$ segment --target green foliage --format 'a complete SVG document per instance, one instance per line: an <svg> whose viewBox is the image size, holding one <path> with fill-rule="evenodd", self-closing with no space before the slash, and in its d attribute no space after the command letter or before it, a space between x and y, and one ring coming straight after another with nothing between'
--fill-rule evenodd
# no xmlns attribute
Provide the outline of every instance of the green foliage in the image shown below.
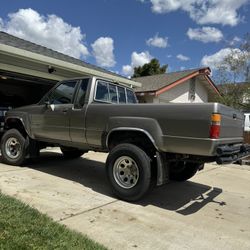
<svg viewBox="0 0 250 250"><path fill-rule="evenodd" d="M250 83L243 83L245 84L237 83L233 84L226 84L220 85L218 86L221 94L221 97L217 96L215 101L219 102L228 106L241 110L250 110L250 101L249 103L250 97Z"/></svg>
<svg viewBox="0 0 250 250"><path fill-rule="evenodd" d="M166 65L160 66L159 60L158 60L155 58L150 61L150 62L143 65L144 66L135 67L134 70L134 75L132 77L134 78L143 76L147 76L159 74L162 74L166 72L168 65Z"/></svg>
<svg viewBox="0 0 250 250"><path fill-rule="evenodd" d="M107 249L102 246L94 242L85 236L68 229L64 226L52 221L53 220L45 215L41 214L36 210L14 199L0 193L0 250L17 249L56 249L86 249L91 250L98 249L102 250Z"/></svg>

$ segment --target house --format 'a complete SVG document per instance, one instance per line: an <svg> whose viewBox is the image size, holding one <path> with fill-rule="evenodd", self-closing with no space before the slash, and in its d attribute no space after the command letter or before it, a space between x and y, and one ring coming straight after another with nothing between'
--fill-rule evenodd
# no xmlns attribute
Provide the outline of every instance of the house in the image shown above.
<svg viewBox="0 0 250 250"><path fill-rule="evenodd" d="M141 87L135 87L137 97L140 103L167 103L171 102L176 103L200 103L212 101L217 97L220 93L218 89L212 80L209 76L211 72L210 68L206 67L207 68L200 68L181 71L168 73L149 76L143 77L133 78L133 80L138 82L142 84Z"/></svg>
<svg viewBox="0 0 250 250"><path fill-rule="evenodd" d="M0 32L0 105L19 106L34 103L40 100L43 95L60 80L71 78L80 77L88 75L93 75L131 86L138 86L142 85L139 83L85 62L50 49L16 37L4 32ZM7 104L2 101L7 99Z"/></svg>

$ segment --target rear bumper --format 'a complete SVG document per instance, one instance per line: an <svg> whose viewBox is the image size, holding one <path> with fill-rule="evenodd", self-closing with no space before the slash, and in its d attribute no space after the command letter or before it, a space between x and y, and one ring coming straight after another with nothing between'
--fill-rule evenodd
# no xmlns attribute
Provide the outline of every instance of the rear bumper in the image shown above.
<svg viewBox="0 0 250 250"><path fill-rule="evenodd" d="M162 152L185 154L201 156L214 157L218 156L217 152L217 148L224 145L229 145L242 144L243 140L243 137L233 138L222 138L218 139L202 138L187 137L171 136L163 136L162 138L163 146L159 147Z"/></svg>
<svg viewBox="0 0 250 250"><path fill-rule="evenodd" d="M232 145L226 145L217 147L216 151L217 155L216 160L217 164L227 164L235 162L250 155L250 145L248 144L236 144Z"/></svg>

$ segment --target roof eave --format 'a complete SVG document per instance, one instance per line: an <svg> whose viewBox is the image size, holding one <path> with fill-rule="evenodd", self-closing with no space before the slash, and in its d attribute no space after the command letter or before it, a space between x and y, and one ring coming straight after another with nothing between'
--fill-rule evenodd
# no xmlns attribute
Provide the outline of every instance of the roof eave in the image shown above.
<svg viewBox="0 0 250 250"><path fill-rule="evenodd" d="M130 86L141 87L141 83L139 83L135 81L121 77L112 75L107 73L98 71L99 70L92 69L82 66L67 62L57 59L42 55L32 52L11 46L3 44L0 44L0 53L13 56L19 58L23 58L28 61L37 62L41 63L45 65L50 65L66 70L70 70L71 72L87 74L88 75L101 77L125 84Z"/></svg>

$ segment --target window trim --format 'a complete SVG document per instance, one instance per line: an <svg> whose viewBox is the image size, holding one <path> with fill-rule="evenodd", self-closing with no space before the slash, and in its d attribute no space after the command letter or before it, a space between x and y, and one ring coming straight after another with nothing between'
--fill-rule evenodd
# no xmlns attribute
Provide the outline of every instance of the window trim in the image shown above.
<svg viewBox="0 0 250 250"><path fill-rule="evenodd" d="M89 103L86 100L90 99L89 98L89 93L91 85L91 80L90 82L91 78L90 77L86 77L84 78L80 78L82 79L78 80L75 93L74 98L73 106L72 110L79 110L83 109L83 107L87 104ZM88 79L88 83L87 83L88 85L86 91L85 99L84 105L80 108L76 108L75 104L76 106L77 97L79 93L82 82L86 79Z"/></svg>

